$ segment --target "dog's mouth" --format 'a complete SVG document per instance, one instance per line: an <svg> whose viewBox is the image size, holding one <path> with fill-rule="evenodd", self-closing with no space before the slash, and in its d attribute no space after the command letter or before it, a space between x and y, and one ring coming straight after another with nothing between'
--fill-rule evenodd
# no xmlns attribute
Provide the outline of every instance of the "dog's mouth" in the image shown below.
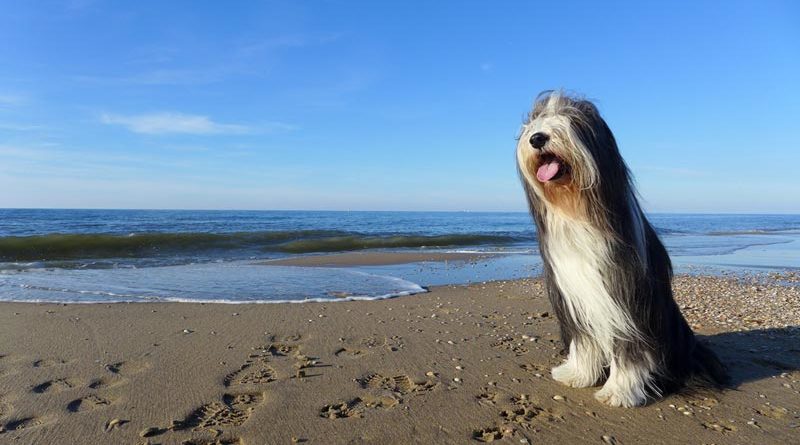
<svg viewBox="0 0 800 445"><path fill-rule="evenodd" d="M545 183L557 180L561 178L569 172L569 165L553 153L544 153L539 156L538 165L536 176L540 182Z"/></svg>

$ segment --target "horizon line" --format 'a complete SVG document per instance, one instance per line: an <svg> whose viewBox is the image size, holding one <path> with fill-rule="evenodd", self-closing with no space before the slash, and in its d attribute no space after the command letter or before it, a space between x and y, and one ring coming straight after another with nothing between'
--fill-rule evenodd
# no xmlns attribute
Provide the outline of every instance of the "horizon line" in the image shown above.
<svg viewBox="0 0 800 445"><path fill-rule="evenodd" d="M295 208L275 209L221 209L199 208L136 208L88 207L84 208L80 207L4 207L0 206L0 210L73 210L96 211L180 211L215 212L316 212L345 213L352 212L375 213L520 213L529 214L528 210L385 210L351 209L346 210L338 209L299 209ZM767 215L800 216L800 212L758 212L724 211L720 212L706 211L660 211L648 212L644 212L651 215L660 214L705 215Z"/></svg>

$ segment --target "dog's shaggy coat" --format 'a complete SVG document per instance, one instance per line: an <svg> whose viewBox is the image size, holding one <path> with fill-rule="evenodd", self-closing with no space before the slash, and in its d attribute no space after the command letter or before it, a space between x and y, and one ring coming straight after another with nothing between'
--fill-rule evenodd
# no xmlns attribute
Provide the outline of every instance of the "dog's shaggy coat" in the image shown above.
<svg viewBox="0 0 800 445"><path fill-rule="evenodd" d="M613 134L592 102L549 90L538 97L520 136L516 151L519 173L536 226L548 293L561 327L561 336L568 353L566 362L552 369L553 379L573 387L589 387L607 379L595 397L608 405L631 407L645 404L648 400L682 388L689 379L695 378L720 385L727 380L724 368L712 351L698 343L674 301L671 288L672 268L667 252L640 208L629 171L618 150Z"/></svg>

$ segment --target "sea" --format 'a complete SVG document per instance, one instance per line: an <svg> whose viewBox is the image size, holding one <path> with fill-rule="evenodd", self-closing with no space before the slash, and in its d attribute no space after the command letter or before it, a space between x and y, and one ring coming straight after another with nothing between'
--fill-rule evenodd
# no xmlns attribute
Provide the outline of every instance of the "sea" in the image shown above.
<svg viewBox="0 0 800 445"><path fill-rule="evenodd" d="M0 209L0 301L79 303L146 302L254 303L369 300L424 293L430 286L533 277L542 273L536 234L528 213L518 212L225 211L144 210ZM647 215L668 250L677 273L742 274L800 270L800 215L658 214ZM350 251L476 252L493 254L478 260L349 267L301 267L268 265L269 261L293 256L318 255Z"/></svg>

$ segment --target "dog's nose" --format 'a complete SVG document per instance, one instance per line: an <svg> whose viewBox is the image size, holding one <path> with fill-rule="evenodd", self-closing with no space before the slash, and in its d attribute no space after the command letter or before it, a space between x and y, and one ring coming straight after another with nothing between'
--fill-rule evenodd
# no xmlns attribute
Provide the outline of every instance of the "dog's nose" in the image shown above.
<svg viewBox="0 0 800 445"><path fill-rule="evenodd" d="M532 147L536 149L541 149L546 143L549 139L549 137L546 133L538 132L532 135L529 141Z"/></svg>

